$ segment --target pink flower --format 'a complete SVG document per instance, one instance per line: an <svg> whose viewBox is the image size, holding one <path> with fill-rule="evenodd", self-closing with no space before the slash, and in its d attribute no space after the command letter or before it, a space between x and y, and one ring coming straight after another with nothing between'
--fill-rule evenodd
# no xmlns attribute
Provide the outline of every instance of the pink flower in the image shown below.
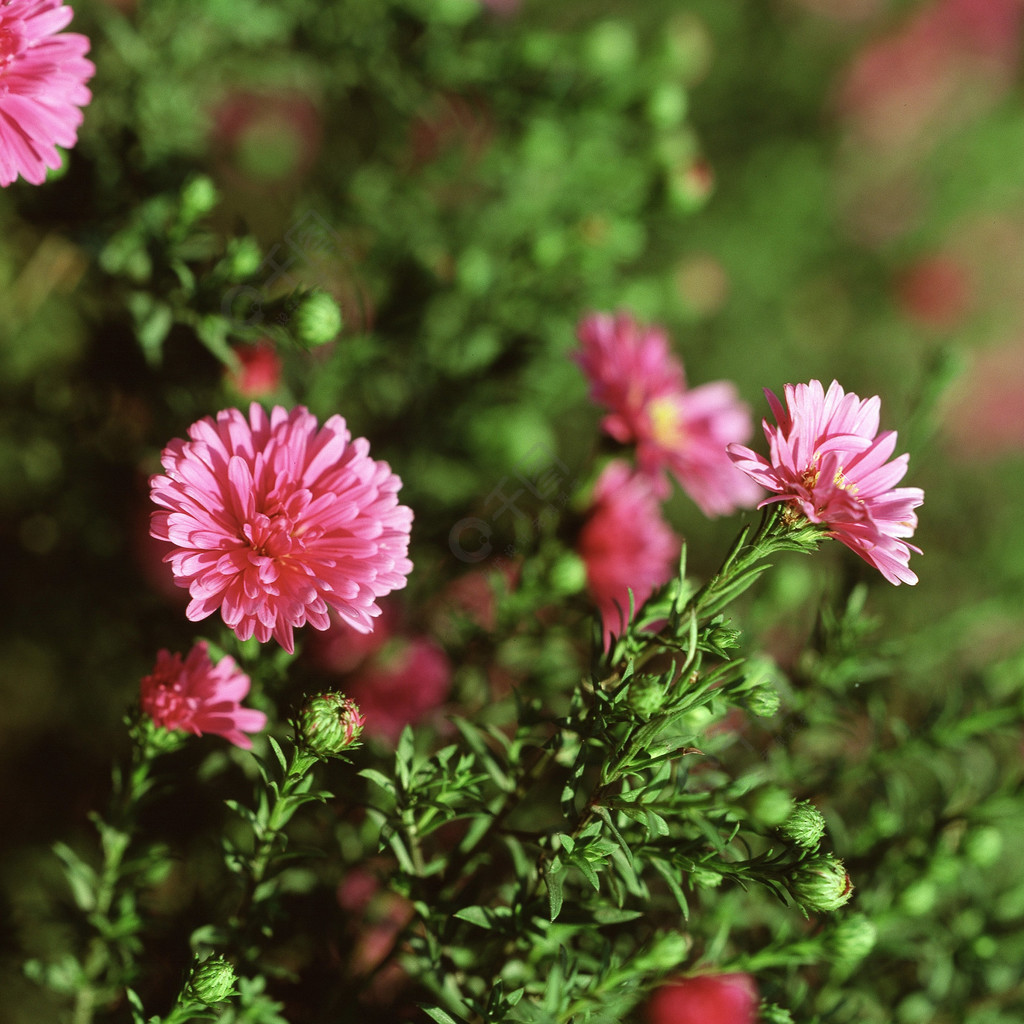
<svg viewBox="0 0 1024 1024"><path fill-rule="evenodd" d="M266 340L262 340L254 344L236 346L233 351L238 360L238 369L229 371L227 377L228 384L244 398L259 398L274 392L281 383L282 363L272 343Z"/></svg>
<svg viewBox="0 0 1024 1024"><path fill-rule="evenodd" d="M452 673L450 662L444 652L428 639L414 638L407 640L395 640L362 667L358 674L346 681L345 690L358 704L365 718L365 732L395 743L404 727L417 722L443 703L450 689Z"/></svg>
<svg viewBox="0 0 1024 1024"><path fill-rule="evenodd" d="M924 500L920 488L893 488L905 475L909 457L905 454L887 462L895 447L897 434L891 431L878 435L880 398L862 400L854 393L846 394L834 380L826 394L820 382L814 379L807 384L785 385L786 410L771 391L765 391L779 426L762 423L770 448L769 461L740 445L729 445L729 454L743 471L773 494L760 505L783 500L812 522L827 524L830 533L879 570L890 583L917 583L917 577L908 567L910 552L921 552L902 538L911 537L918 522L915 510Z"/></svg>
<svg viewBox="0 0 1024 1024"><path fill-rule="evenodd" d="M160 727L169 731L182 730L198 735L209 734L221 736L237 746L247 749L253 745L246 733L256 733L266 725L266 715L259 711L240 707L239 702L250 690L250 678L239 670L231 657L224 657L215 665L211 662L206 642L201 642L192 649L183 664L181 654L161 650L152 674L141 680L141 709Z"/></svg>
<svg viewBox="0 0 1024 1024"><path fill-rule="evenodd" d="M682 364L670 354L666 333L657 328L643 328L626 313L613 315L599 313L584 318L576 332L583 348L574 355L590 383L590 399L610 410L601 424L607 433L621 443L635 443L640 470L651 478L656 496L664 498L670 493L665 471L669 471L707 516L727 514L739 507L753 506L762 492L732 466L725 448L730 442L746 440L753 433L749 410L739 401L732 383L717 382L687 390Z"/></svg>
<svg viewBox="0 0 1024 1024"><path fill-rule="evenodd" d="M755 1024L759 999L757 988L753 978L746 974L705 975L682 979L664 986L656 991L647 1004L646 1013L648 1024Z"/></svg>
<svg viewBox="0 0 1024 1024"><path fill-rule="evenodd" d="M91 101L91 93L85 84L95 73L95 66L83 56L90 50L89 40L81 34L60 32L71 20L74 12L59 0L0 0L0 186L10 185L19 175L32 184L42 184L48 170L62 165L56 146L67 148L75 145L83 116L80 109Z"/></svg>
<svg viewBox="0 0 1024 1024"><path fill-rule="evenodd" d="M640 609L656 587L668 581L675 571L681 543L661 517L659 505L648 480L640 474L633 474L623 461L614 461L605 468L595 486L592 509L579 537L578 551L585 564L589 589L602 617L605 650L610 647L612 635L623 633L630 606L629 591L632 590L635 609Z"/></svg>
<svg viewBox="0 0 1024 1024"><path fill-rule="evenodd" d="M166 474L150 478L151 499L165 511L152 512L151 535L175 546L166 556L178 585L189 589L192 599L185 613L191 621L200 621L219 609L224 622L243 640L255 635L261 643L273 637L290 653L293 649L293 628L309 623L321 631L330 625L329 608L356 630L369 633L380 610L375 599L404 586L412 566L407 556L412 510L396 503L401 482L386 463L371 460L366 439L352 440L342 417L333 415L319 430L316 418L304 408L266 410L253 402L248 419L237 409L228 409L191 425L188 441L174 439L160 457Z"/></svg>

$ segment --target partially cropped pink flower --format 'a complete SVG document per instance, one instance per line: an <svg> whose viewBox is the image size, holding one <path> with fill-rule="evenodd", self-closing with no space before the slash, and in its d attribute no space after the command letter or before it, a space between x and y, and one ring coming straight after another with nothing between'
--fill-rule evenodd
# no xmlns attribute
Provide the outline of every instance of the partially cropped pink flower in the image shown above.
<svg viewBox="0 0 1024 1024"><path fill-rule="evenodd" d="M395 742L406 725L418 722L443 703L449 692L452 680L451 664L443 651L427 638L395 639L345 682L345 690L358 704L365 718L365 733Z"/></svg>
<svg viewBox="0 0 1024 1024"><path fill-rule="evenodd" d="M259 711L240 707L240 702L250 691L250 678L239 670L231 657L224 657L215 666L209 656L207 643L199 642L183 662L180 654L161 650L152 674L141 680L141 709L158 726L169 731L186 731L196 735L211 734L221 736L237 746L248 749L253 743L246 734L259 732L266 725L266 715Z"/></svg>
<svg viewBox="0 0 1024 1024"><path fill-rule="evenodd" d="M735 973L731 974L705 975L686 978L667 984L655 991L646 1008L647 1024L755 1024L758 1014L759 994L754 980L749 974Z"/></svg>
<svg viewBox="0 0 1024 1024"><path fill-rule="evenodd" d="M650 478L658 498L669 495L668 471L708 516L727 514L739 507L750 507L761 497L761 491L732 465L725 448L729 443L747 440L753 431L749 409L740 401L732 384L722 381L687 389L682 364L671 354L665 333L657 327L643 327L627 314L596 313L585 318L576 329L582 348L574 355L590 383L590 399L610 410L601 423L606 432L620 443L635 443L640 470Z"/></svg>
<svg viewBox="0 0 1024 1024"><path fill-rule="evenodd" d="M175 545L166 556L178 585L189 589L192 599L185 614L196 622L219 610L224 621L241 639L276 640L290 653L293 649L293 629L308 623L321 630L328 628L330 609L356 630L369 633L380 610L375 599L404 586L412 566L407 556L412 510L397 503L401 482L386 463L369 458L369 443L362 437L353 441L342 417L335 415L321 426L306 408L265 410L254 402L247 416L233 408L198 421L189 428L189 441L174 439L160 457L166 474L150 478L151 498L163 510L152 513L152 536Z"/></svg>
<svg viewBox="0 0 1024 1024"><path fill-rule="evenodd" d="M59 0L0 0L0 187L13 183L19 175L31 184L42 184L48 171L62 165L56 146L67 148L75 145L83 116L80 108L91 102L91 93L85 84L95 73L95 67L85 56L91 44L82 34L60 32L71 20L74 12Z"/></svg>
<svg viewBox="0 0 1024 1024"><path fill-rule="evenodd" d="M909 456L905 454L889 461L898 439L894 431L879 434L880 398L862 400L833 381L826 393L817 379L805 384L785 385L786 408L771 391L765 391L778 425L762 422L770 448L769 460L740 445L730 445L729 453L739 467L773 494L760 504L783 501L812 522L827 524L830 533L879 570L890 583L917 583L917 577L909 567L910 551L921 551L906 542L918 525L915 510L924 500L920 488L895 488L906 472Z"/></svg>
<svg viewBox="0 0 1024 1024"><path fill-rule="evenodd" d="M612 635L621 635L629 615L631 590L635 609L639 610L656 587L668 581L675 572L681 542L662 518L658 501L646 477L632 472L625 462L615 460L604 469L595 486L591 512L581 531L577 547L586 568L588 588L601 614L605 648L610 646Z"/></svg>

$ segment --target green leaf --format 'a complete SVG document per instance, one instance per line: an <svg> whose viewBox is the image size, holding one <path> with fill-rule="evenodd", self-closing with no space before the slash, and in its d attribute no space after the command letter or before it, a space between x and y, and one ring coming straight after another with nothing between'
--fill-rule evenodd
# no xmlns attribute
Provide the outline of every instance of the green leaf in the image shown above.
<svg viewBox="0 0 1024 1024"><path fill-rule="evenodd" d="M87 864L66 844L59 842L54 844L53 850L64 866L64 872L76 904L82 911L89 912L96 907L96 893L98 882L96 872Z"/></svg>
<svg viewBox="0 0 1024 1024"><path fill-rule="evenodd" d="M565 872L564 868L555 869L549 865L544 869L544 879L548 894L550 921L556 920L563 904L563 892L562 883Z"/></svg>
<svg viewBox="0 0 1024 1024"><path fill-rule="evenodd" d="M460 1024L460 1020L453 1017L442 1009L435 1007L429 1007L423 1004L419 1004L420 1008L433 1020L439 1024Z"/></svg>

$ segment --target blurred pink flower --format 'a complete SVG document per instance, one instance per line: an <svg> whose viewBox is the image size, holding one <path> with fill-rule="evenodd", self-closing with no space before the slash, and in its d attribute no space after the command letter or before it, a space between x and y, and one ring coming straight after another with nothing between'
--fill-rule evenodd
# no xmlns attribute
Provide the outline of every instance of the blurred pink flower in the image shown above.
<svg viewBox="0 0 1024 1024"><path fill-rule="evenodd" d="M170 731L182 730L198 735L209 734L218 735L246 750L253 745L246 733L256 733L266 726L266 715L260 711L242 708L239 703L250 691L250 678L239 670L231 657L224 657L215 665L211 662L206 642L200 642L193 648L184 663L180 654L161 650L152 674L143 678L140 685L142 711L152 719L157 726Z"/></svg>
<svg viewBox="0 0 1024 1024"><path fill-rule="evenodd" d="M375 622L373 631L369 633L358 631L332 613L329 628L311 637L306 652L314 664L320 669L332 674L343 675L353 671L384 646L393 635L398 616L391 604L382 602L380 615Z"/></svg>
<svg viewBox="0 0 1024 1024"><path fill-rule="evenodd" d="M667 984L655 991L646 1007L647 1024L755 1024L758 1014L759 995L753 978L749 974L735 973L731 974L705 975L686 978Z"/></svg>
<svg viewBox="0 0 1024 1024"><path fill-rule="evenodd" d="M814 379L807 384L785 385L786 409L767 388L766 395L779 426L762 423L771 450L768 461L742 445L729 445L729 453L739 467L772 493L760 506L783 500L812 522L827 524L830 533L880 571L893 584L918 582L909 566L910 551L921 552L903 539L912 536L918 522L914 509L924 501L920 488L893 488L905 475L909 457L905 454L887 462L895 447L897 435L892 431L878 435L880 400L877 396L863 401L833 381L826 395L820 382Z"/></svg>
<svg viewBox="0 0 1024 1024"><path fill-rule="evenodd" d="M91 101L91 93L85 84L96 72L93 63L84 57L91 47L88 38L78 33L60 33L73 17L73 11L59 0L0 0L0 186L10 185L19 175L31 184L42 184L48 170L62 166L56 146L69 148L77 142L77 130L84 118L80 109Z"/></svg>
<svg viewBox="0 0 1024 1024"><path fill-rule="evenodd" d="M1022 10L1021 0L939 0L918 9L897 32L879 39L862 50L847 73L840 92L840 106L865 142L879 146L903 146L919 141L929 145L940 133L954 129L1010 86L1019 56L1019 34Z"/></svg>
<svg viewBox="0 0 1024 1024"><path fill-rule="evenodd" d="M896 284L897 297L906 315L920 326L937 331L951 330L962 322L972 303L973 292L970 274L961 261L944 254L937 254L916 262L901 275Z"/></svg>
<svg viewBox="0 0 1024 1024"><path fill-rule="evenodd" d="M645 476L632 473L626 462L614 461L604 469L595 486L590 514L581 531L577 548L586 568L589 590L601 614L605 649L610 647L612 635L622 635L630 607L629 591L632 590L635 609L640 609L656 587L668 581L674 572L682 543L661 517L659 504Z"/></svg>
<svg viewBox="0 0 1024 1024"><path fill-rule="evenodd" d="M970 364L950 390L944 420L947 440L954 454L965 460L992 459L1021 453L1024 449L1024 404L1020 401L1024 388L1024 338L975 353Z"/></svg>
<svg viewBox="0 0 1024 1024"><path fill-rule="evenodd" d="M151 499L163 510L151 513L151 533L175 546L166 556L179 586L188 587L192 598L185 614L196 622L220 610L223 620L241 639L276 640L290 653L293 649L293 629L308 622L321 631L330 625L329 608L356 630L369 633L380 610L375 599L404 586L412 565L407 556L412 510L397 503L401 482L386 463L371 460L366 439L352 439L341 416L333 416L319 429L316 418L303 407L290 411L278 406L270 414L253 402L248 419L237 409L228 409L191 425L188 442L175 438L161 453L165 474L150 478Z"/></svg>
<svg viewBox="0 0 1024 1024"><path fill-rule="evenodd" d="M669 471L707 516L727 514L739 507L751 507L760 497L762 491L733 467L725 450L728 443L749 439L752 429L749 409L740 401L732 384L722 381L687 389L682 364L670 353L666 334L657 327L643 327L627 314L591 314L578 325L577 333L582 348L573 355L590 383L590 399L610 410L601 423L607 433L621 443L635 443L640 470L650 478L655 494L663 499L670 492L665 470Z"/></svg>
<svg viewBox="0 0 1024 1024"><path fill-rule="evenodd" d="M233 350L239 362L239 369L227 372L227 379L230 386L244 398L261 398L277 390L281 380L282 362L271 342L263 340L254 344L238 345Z"/></svg>
<svg viewBox="0 0 1024 1024"><path fill-rule="evenodd" d="M392 743L396 742L405 726L419 721L443 703L450 689L452 672L448 657L431 641L423 637L393 641L344 684L346 693L357 702L366 720L365 732L385 739Z"/></svg>

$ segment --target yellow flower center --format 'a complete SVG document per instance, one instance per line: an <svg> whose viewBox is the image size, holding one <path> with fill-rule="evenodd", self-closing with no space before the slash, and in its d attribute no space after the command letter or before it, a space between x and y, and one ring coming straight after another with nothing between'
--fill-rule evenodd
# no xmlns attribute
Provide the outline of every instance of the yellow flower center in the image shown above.
<svg viewBox="0 0 1024 1024"><path fill-rule="evenodd" d="M676 448L682 443L684 435L680 421L679 409L675 400L669 396L662 396L653 399L648 403L647 410L654 440L661 446L668 448Z"/></svg>

